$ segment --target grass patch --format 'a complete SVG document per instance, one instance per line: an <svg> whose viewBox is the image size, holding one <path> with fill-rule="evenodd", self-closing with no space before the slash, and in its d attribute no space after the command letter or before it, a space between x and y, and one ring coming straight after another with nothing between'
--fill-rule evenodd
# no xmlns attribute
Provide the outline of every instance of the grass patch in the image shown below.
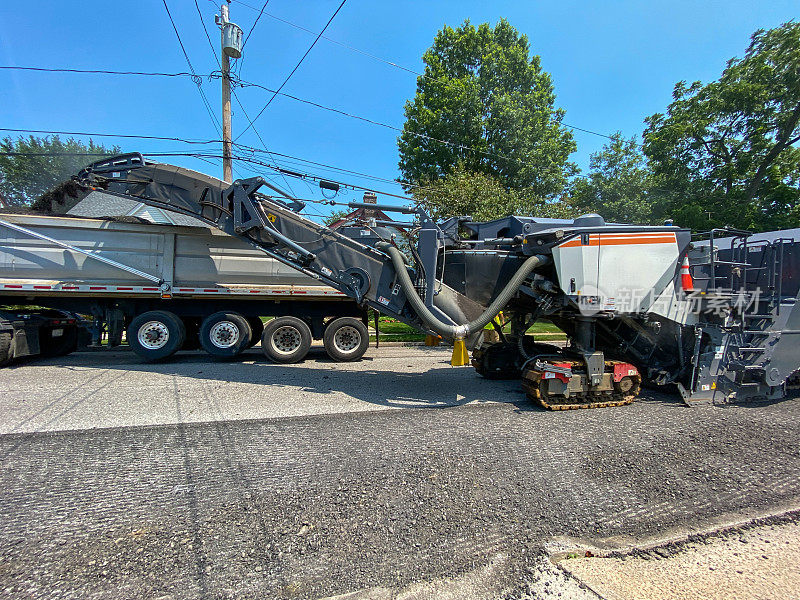
<svg viewBox="0 0 800 600"><path fill-rule="evenodd" d="M380 335L380 342L424 342L426 336L422 334L401 334L383 335ZM375 335L370 335L370 341L375 342Z"/></svg>
<svg viewBox="0 0 800 600"><path fill-rule="evenodd" d="M532 327L527 330L526 334L547 333L552 333L564 335L563 331L556 326L552 323L548 321L540 321L535 323Z"/></svg>
<svg viewBox="0 0 800 600"><path fill-rule="evenodd" d="M381 334L419 334L418 330L406 324L390 318L388 317L381 317L379 323L379 327Z"/></svg>
<svg viewBox="0 0 800 600"><path fill-rule="evenodd" d="M380 337L380 341L393 342L420 342L425 340L425 335L414 328L406 324L389 317L381 316L379 321ZM374 334L369 337L371 341L375 342L375 336ZM371 321L371 326L375 322Z"/></svg>
<svg viewBox="0 0 800 600"><path fill-rule="evenodd" d="M380 341L424 341L426 336L412 327L389 317L381 316L379 324L381 337ZM542 320L534 324L527 332L528 335L537 335L543 338L555 340L560 339L565 339L566 335L559 328L549 321ZM504 333L510 333L511 327L510 322L503 327ZM372 335L370 340L374 341L374 335Z"/></svg>

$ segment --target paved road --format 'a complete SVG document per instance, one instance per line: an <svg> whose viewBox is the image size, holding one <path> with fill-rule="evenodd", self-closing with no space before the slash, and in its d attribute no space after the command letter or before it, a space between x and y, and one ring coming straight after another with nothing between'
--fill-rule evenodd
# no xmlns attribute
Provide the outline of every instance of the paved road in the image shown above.
<svg viewBox="0 0 800 600"><path fill-rule="evenodd" d="M130 351L79 353L64 358L36 361L0 371L0 387L5 393L0 400L0 433L9 433L208 421L271 418L400 408L448 406L499 401L520 401L524 397L517 382L493 382L477 377L470 367L453 368L449 364L449 349L393 346L370 350L365 360L355 363L336 363L327 358L322 347L312 349L311 359L296 365L283 366L268 362L258 348L249 351L237 362L212 361L204 352L181 353L168 363L146 364ZM171 401L176 393L180 403Z"/></svg>
<svg viewBox="0 0 800 600"><path fill-rule="evenodd" d="M364 370L313 359L292 367L212 362L194 354L173 365L145 367L123 354L112 368L100 369L97 355L74 355L59 366L47 361L0 372L0 408L6 433L0 436L0 595L7 597L264 597L313 598L377 586L393 588L410 582L473 571L500 555L506 557L502 571L493 575L513 589L547 541L556 536L601 540L660 535L674 528L698 527L724 518L796 504L800 496L800 400L750 406L686 408L673 396L650 394L627 408L546 413L524 402L515 382L489 382L445 365L447 350L387 348L375 354ZM8 412L26 401L35 405L8 418ZM106 423L125 426L92 430L87 428ZM401 368L420 375L396 375Z"/></svg>

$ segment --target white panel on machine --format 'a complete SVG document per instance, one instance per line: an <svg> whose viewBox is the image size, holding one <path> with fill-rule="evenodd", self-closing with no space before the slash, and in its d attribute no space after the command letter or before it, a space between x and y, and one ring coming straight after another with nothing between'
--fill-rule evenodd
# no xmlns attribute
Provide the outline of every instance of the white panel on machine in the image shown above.
<svg viewBox="0 0 800 600"><path fill-rule="evenodd" d="M589 308L616 312L631 313L646 311L651 307L654 299L675 277L674 267L679 255L675 233L670 232L637 232L586 233L566 241L552 250L561 288L577 302Z"/></svg>
<svg viewBox="0 0 800 600"><path fill-rule="evenodd" d="M590 234L584 234L553 248L553 256L561 288L570 296L594 295L597 289L598 280L599 250L598 244L592 244Z"/></svg>

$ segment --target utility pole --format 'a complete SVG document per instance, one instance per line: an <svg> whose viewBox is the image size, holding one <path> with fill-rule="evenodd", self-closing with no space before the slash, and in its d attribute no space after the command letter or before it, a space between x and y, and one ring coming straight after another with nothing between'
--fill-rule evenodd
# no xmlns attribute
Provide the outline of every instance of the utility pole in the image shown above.
<svg viewBox="0 0 800 600"><path fill-rule="evenodd" d="M220 15L216 21L221 29L221 61L222 111L223 181L232 183L232 140L230 58L241 58L242 36L242 30L235 24L229 21L229 8L227 3L223 3L220 8Z"/></svg>

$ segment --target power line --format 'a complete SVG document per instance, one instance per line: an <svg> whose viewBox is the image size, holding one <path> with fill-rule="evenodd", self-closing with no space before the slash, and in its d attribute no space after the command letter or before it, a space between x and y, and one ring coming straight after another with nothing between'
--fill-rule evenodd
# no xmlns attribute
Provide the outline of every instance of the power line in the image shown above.
<svg viewBox="0 0 800 600"><path fill-rule="evenodd" d="M162 0L165 9L168 17L171 23L180 46L187 63L192 74L196 79L197 76L182 40L174 20L168 7L166 0ZM221 136L219 123L200 84L197 85L201 98L212 121L214 127L218 134Z"/></svg>
<svg viewBox="0 0 800 600"><path fill-rule="evenodd" d="M242 69L244 60L244 54L243 54L246 44L262 16L270 0L266 0L263 5L259 13L250 29L244 39L241 50L242 54L241 58L238 62L237 68L237 73L241 74Z"/></svg>
<svg viewBox="0 0 800 600"><path fill-rule="evenodd" d="M339 184L340 186L372 192L383 195L403 199L409 201L413 201L413 199L400 195L363 186L348 183L340 181L333 180L313 174L284 171L289 176L302 179L307 178L317 181L324 180ZM280 167L275 167L252 158L234 157L234 160L250 162L272 169L280 169ZM342 204L331 200L324 201L312 199L305 199L308 201L324 204Z"/></svg>
<svg viewBox="0 0 800 600"><path fill-rule="evenodd" d="M16 133L31 133L50 135L65 135L89 137L109 137L113 138L169 141L197 145L220 144L220 139L202 140L173 137L147 135L117 134L77 131L30 129L8 128L0 128L0 131ZM393 180L375 175L314 161L291 155L257 148L234 142L234 146L243 151L251 153L266 153L274 159L275 156L338 172L396 185L401 185L424 190L429 188L398 179ZM167 156L184 156L197 157L198 153L194 152L173 152L163 154ZM266 165L261 161L253 163L262 166L267 166L276 170L280 169L275 161L276 166ZM220 158L214 155L205 154L205 157ZM153 156L155 154L143 152L143 155ZM247 160L239 156L236 160Z"/></svg>
<svg viewBox="0 0 800 600"><path fill-rule="evenodd" d="M447 145L456 149L474 151L486 156L525 163L521 159L501 154L486 152L470 146L449 141L405 129L313 101L273 89L266 86L238 78L232 82L242 87L255 87L273 94L271 99L278 95L324 110L354 119L402 133L406 133L415 137ZM175 77L183 75L195 78L199 81L200 77L192 73L155 73L88 70L54 69L19 67L0 67L1 68L20 69L44 71L87 73L104 73L118 75L146 75ZM255 119L250 119L234 89L233 95L249 123L248 127L236 138L238 140L248 129L253 128L266 150L266 145L254 125ZM567 127L609 139L614 137L561 122ZM209 44L216 57L216 53L207 30L205 30ZM218 77L218 73L211 73L210 78Z"/></svg>
<svg viewBox="0 0 800 600"><path fill-rule="evenodd" d="M218 66L222 67L221 66L219 59L217 56L216 51L204 21L202 13L197 0L195 0L195 6L207 39Z"/></svg>
<svg viewBox="0 0 800 600"><path fill-rule="evenodd" d="M256 19L250 29L243 42L242 47L242 53L253 31L257 25L267 6L270 0L266 0L261 9Z"/></svg>
<svg viewBox="0 0 800 600"><path fill-rule="evenodd" d="M0 128L0 131L16 133L37 133L51 135L73 135L89 137L110 137L136 139L156 140L163 141L172 141L190 144L213 144L220 143L222 139L212 140L202 140L173 137L146 135L116 134L83 132L56 130L24 129L20 128Z"/></svg>
<svg viewBox="0 0 800 600"><path fill-rule="evenodd" d="M232 160L253 164L280 172L286 175L300 179L310 179L314 181L326 180L336 183L346 188L357 189L409 201L414 200L406 196L364 186L331 179L311 173L302 173L283 169L279 166L270 164L252 157L232 156ZM141 152L142 156L151 157L184 157L195 158L208 163L208 159L222 159L221 155L207 152L163 152ZM0 152L0 155L13 156L111 156L107 153L48 152L37 153L27 152ZM382 179L376 176L350 171L322 163L312 163L322 167L345 172L378 180ZM323 200L307 198L303 201L332 205L343 205L348 204L331 200ZM280 155L299 160L305 160L289 155ZM142 137L149 138L153 136L124 136L128 137ZM394 183L390 180L383 179L383 181ZM414 186L423 189L428 189L421 186ZM253 148L247 148L256 151L260 150Z"/></svg>
<svg viewBox="0 0 800 600"><path fill-rule="evenodd" d="M341 181L335 180L312 173L303 173L282 168L278 166L270 164L256 158L233 155L232 160L253 164L283 173L288 176L300 179L306 178L315 181L325 180L337 183L343 187L348 188L374 192L378 194L399 198L410 201L414 200L405 196L379 190L373 188ZM207 152L142 152L143 156L157 157L178 156L198 158L221 158L221 155ZM305 199L308 201L324 204L341 204L328 200ZM323 166L328 166L321 163L317 163Z"/></svg>
<svg viewBox="0 0 800 600"><path fill-rule="evenodd" d="M51 68L24 66L7 65L2 65L0 70L14 70L44 72L57 73L61 72L66 73L91 74L114 75L154 76L161 77L188 77L200 79L197 75L187 72L177 72L173 73L167 72L118 71L114 70L83 69L63 68Z"/></svg>
<svg viewBox="0 0 800 600"><path fill-rule="evenodd" d="M322 180L331 181L345 187L367 191L411 201L408 197L355 184L332 180L312 173L302 173L288 170L265 162L252 157L232 156L232 160L253 164L271 169L299 179L307 178L316 181ZM204 152L169 152L164 151L160 152L141 152L142 156L151 157L186 157L200 159L222 159L220 154ZM27 152L0 152L0 155L17 156L114 156L107 153L50 152L35 153ZM306 201L324 204L343 204L329 200L305 199ZM315 163L324 166L329 166L322 163Z"/></svg>
<svg viewBox="0 0 800 600"><path fill-rule="evenodd" d="M19 156L32 157L41 156L46 157L69 156L112 156L114 155L106 152L104 153L99 152L93 153L60 152L12 152L0 151L0 155L5 156Z"/></svg>
<svg viewBox="0 0 800 600"><path fill-rule="evenodd" d="M31 67L0 66L0 69L17 69L48 72L61 72L121 75L143 75L172 77L187 76L192 78L197 84L207 110L211 116L218 134L219 134L218 122L203 91L199 87L202 80L196 73L186 55L192 73L168 73L125 71L58 69ZM269 88L260 84L236 78L233 83L242 87L255 87L273 94L272 100L277 94L298 102L354 119L402 133L404 129L313 101L290 94ZM520 159L484 152L470 146L458 144L416 132L408 131L410 135L448 145L458 149L480 152L486 155L504 159L520 161ZM267 148L260 134L255 128L254 119L250 119L242 103L234 90L233 95L249 123L248 127L236 138L238 140L248 129L253 128L265 149ZM219 60L208 32L202 19L202 15L196 0L194 0L210 47L219 66ZM218 73L211 73L209 77L217 77Z"/></svg>
<svg viewBox="0 0 800 600"><path fill-rule="evenodd" d="M429 189L424 186L420 186L403 180L386 178L361 172L314 161L291 155L272 151L269 154L300 163L303 165L311 165L333 171L365 178L386 183L398 185L403 185L417 189ZM241 145L242 144L233 144L243 150L252 152L258 150L254 148Z"/></svg>
<svg viewBox="0 0 800 600"><path fill-rule="evenodd" d="M251 126L263 113L301 65L312 49L344 5L347 0L343 0L309 47L297 63L262 109L261 109L253 120ZM237 140L249 129L247 128L237 136Z"/></svg>
<svg viewBox="0 0 800 600"><path fill-rule="evenodd" d="M374 175L306 159L288 154L280 153L241 144L235 142L233 146L250 153L264 153L270 155L273 159L277 156L326 169L395 185L401 185L421 190L432 189L425 186L421 186L407 181L398 179L392 180ZM0 131L20 133L35 133L51 135L73 135L89 137L113 137L127 139L133 139L169 141L198 145L219 144L222 140L196 140L172 137L124 134L113 134L90 132L24 129L0 128ZM252 163L273 169L282 174L292 176L283 169L276 164L271 165L258 160ZM184 152L165 153L164 156L189 156L196 157L198 153ZM218 156L205 154L206 157L219 158ZM156 154L143 152L142 154L152 156ZM239 156L236 160L249 160Z"/></svg>
<svg viewBox="0 0 800 600"><path fill-rule="evenodd" d="M253 130L262 145L264 150L272 159L277 164L271 151L267 147L258 130L254 125L238 96L234 90L233 94L236 101ZM289 182L281 172L282 179L293 195L297 195Z"/></svg>
<svg viewBox="0 0 800 600"><path fill-rule="evenodd" d="M55 73L94 74L124 76L144 76L173 78L184 77L191 78L197 86L202 85L202 78L195 73L185 72L154 72L87 69L53 68L7 65L0 65L0 70L14 70ZM368 119L354 115L301 98L282 92L278 94L297 101L310 104L322 109L334 111L344 115L369 121ZM567 123L562 121L563 125L569 128L608 139L615 139L612 136ZM244 87L248 86L257 87L274 94L276 90L238 78L235 83ZM377 59L412 73L416 72L391 62L375 57ZM345 45L340 42L328 38L324 38L335 43ZM299 26L295 26L301 29L308 30ZM268 13L264 13L269 16L273 16ZM361 53L372 56L365 52ZM212 43L209 36L209 43ZM420 76L429 77L421 74Z"/></svg>
<svg viewBox="0 0 800 600"><path fill-rule="evenodd" d="M319 37L322 39L373 59L399 69L419 76L424 76L424 75L412 69L373 54L330 37L323 35ZM312 35L316 35L316 32L303 26L278 16L269 12L263 12L266 16ZM255 11L260 9L249 4L245 3L240 0L236 0L237 4L240 4Z"/></svg>
<svg viewBox="0 0 800 600"><path fill-rule="evenodd" d="M218 66L222 68L221 62L217 54L216 49L212 41L204 20L198 1L194 0L197 12L213 56ZM233 91L233 96L243 113L255 132L265 151L269 152L259 132L254 126L247 113L234 88ZM284 182L294 196L295 193L286 177L281 174Z"/></svg>
<svg viewBox="0 0 800 600"><path fill-rule="evenodd" d="M255 87L273 93L272 99L276 95L280 95L302 103L307 104L328 111L333 112L354 119L402 133L406 133L415 137L449 146L455 149L460 150L474 151L489 157L498 158L510 161L514 161L524 164L523 160L518 158L496 153L487 152L474 147L445 140L424 134L412 131L332 107L321 104L317 102L298 97L278 90L273 90L265 86L244 80L237 79L236 84L245 87ZM235 139L240 139L241 135Z"/></svg>
<svg viewBox="0 0 800 600"><path fill-rule="evenodd" d="M326 180L339 184L345 188L356 189L367 191L412 202L413 198L360 185L334 180L311 173L304 173L282 168L277 163L271 164L254 158L234 155L231 160L255 165L273 170L284 176L294 177L301 180L310 179L314 181ZM432 190L433 188L421 186L400 180L392 180L369 174L304 159L286 154L271 152L272 154L303 163L310 164L324 169L336 171L364 178L391 184L403 184L419 190ZM222 158L220 154L180 151L162 151L158 152L141 152L144 157L183 157L194 158L213 165L209 159L218 160ZM0 156L43 156L112 156L108 153L48 152L0 152ZM329 199L323 200L308 198L297 198L304 201L326 205L337 205L344 206L348 202L338 202ZM251 152L265 152L256 148L235 144L238 147ZM150 139L154 136L123 136L128 137ZM103 134L84 134L88 135L105 135Z"/></svg>
<svg viewBox="0 0 800 600"><path fill-rule="evenodd" d="M441 82L447 81L426 74L381 57L346 43L324 35L319 35L322 39L350 50L382 63L417 76L428 79ZM315 35L314 31L291 21L278 16L269 12L265 12L262 7L261 12L269 17L292 27L310 34ZM581 127L562 122L563 125L571 129L580 131L608 139L614 139L612 136ZM240 0L236 0L237 3L253 10L259 10L259 9Z"/></svg>

